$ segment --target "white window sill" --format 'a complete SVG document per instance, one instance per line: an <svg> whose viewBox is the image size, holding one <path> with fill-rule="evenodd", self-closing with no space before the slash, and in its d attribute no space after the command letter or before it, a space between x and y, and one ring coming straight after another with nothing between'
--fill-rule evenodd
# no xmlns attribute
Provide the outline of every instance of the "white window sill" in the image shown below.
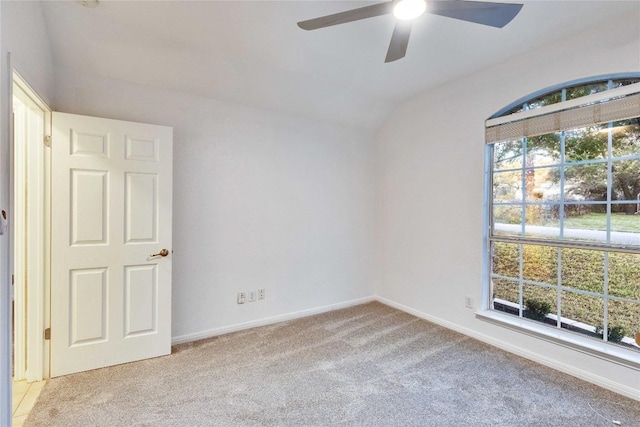
<svg viewBox="0 0 640 427"><path fill-rule="evenodd" d="M542 325L535 321L521 318L491 310L484 310L476 313L476 317L486 321L547 341L603 359L640 371L640 352L626 349L578 335L564 330Z"/></svg>

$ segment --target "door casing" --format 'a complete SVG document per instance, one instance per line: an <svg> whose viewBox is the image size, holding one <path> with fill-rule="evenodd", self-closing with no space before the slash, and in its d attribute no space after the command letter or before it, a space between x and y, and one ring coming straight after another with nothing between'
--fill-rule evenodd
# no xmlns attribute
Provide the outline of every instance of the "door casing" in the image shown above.
<svg viewBox="0 0 640 427"><path fill-rule="evenodd" d="M25 379L30 382L49 377L49 344L44 338L44 330L49 327L50 265L50 150L46 143L51 134L51 109L14 69L11 99L16 107L15 124L12 134L11 155L11 223L11 261L14 284L14 318L15 342L14 379Z"/></svg>

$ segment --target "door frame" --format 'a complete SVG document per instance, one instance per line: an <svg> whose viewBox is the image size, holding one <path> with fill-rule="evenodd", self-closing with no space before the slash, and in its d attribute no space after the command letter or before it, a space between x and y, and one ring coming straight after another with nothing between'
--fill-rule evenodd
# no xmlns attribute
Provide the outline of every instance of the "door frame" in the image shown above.
<svg viewBox="0 0 640 427"><path fill-rule="evenodd" d="M23 135L12 128L10 148L11 152L10 195L14 225L11 229L11 261L12 273L16 279L14 288L15 338L15 363L14 378L25 379L30 382L49 378L49 341L45 340L44 333L50 322L50 183L51 154L46 137L50 142L51 128L51 110L20 74L16 69L12 67L12 81L10 97L12 104L17 97L27 102L32 110L25 108L23 114L18 120L32 120L41 114L42 120L30 127L33 134ZM18 219L24 219L23 224L18 228Z"/></svg>

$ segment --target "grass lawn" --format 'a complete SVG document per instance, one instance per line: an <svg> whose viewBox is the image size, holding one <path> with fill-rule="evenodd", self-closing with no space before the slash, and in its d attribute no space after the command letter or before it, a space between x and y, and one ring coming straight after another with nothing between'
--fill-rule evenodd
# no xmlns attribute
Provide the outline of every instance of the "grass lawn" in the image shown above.
<svg viewBox="0 0 640 427"><path fill-rule="evenodd" d="M606 214L592 213L574 217L569 217L564 220L565 228L577 229L600 230L606 230ZM640 232L640 215L612 214L611 223L611 227L612 231Z"/></svg>

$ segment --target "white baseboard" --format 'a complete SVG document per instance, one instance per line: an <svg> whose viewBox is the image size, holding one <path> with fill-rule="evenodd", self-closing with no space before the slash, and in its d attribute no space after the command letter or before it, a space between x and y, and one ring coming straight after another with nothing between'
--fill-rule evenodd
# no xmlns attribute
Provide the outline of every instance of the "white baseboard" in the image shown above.
<svg viewBox="0 0 640 427"><path fill-rule="evenodd" d="M208 338L234 332L281 322L327 312L339 309L346 308L374 301L375 297L371 296L329 305L284 314L231 325L221 327L190 334L172 337L172 345L176 345Z"/></svg>
<svg viewBox="0 0 640 427"><path fill-rule="evenodd" d="M640 397L637 389L610 380L592 373L558 361L510 344L495 338L461 326L451 322L430 315L402 304L397 303L380 296L376 296L375 300L379 302L415 316L463 334L493 346L551 368L578 378L635 400L640 400Z"/></svg>

